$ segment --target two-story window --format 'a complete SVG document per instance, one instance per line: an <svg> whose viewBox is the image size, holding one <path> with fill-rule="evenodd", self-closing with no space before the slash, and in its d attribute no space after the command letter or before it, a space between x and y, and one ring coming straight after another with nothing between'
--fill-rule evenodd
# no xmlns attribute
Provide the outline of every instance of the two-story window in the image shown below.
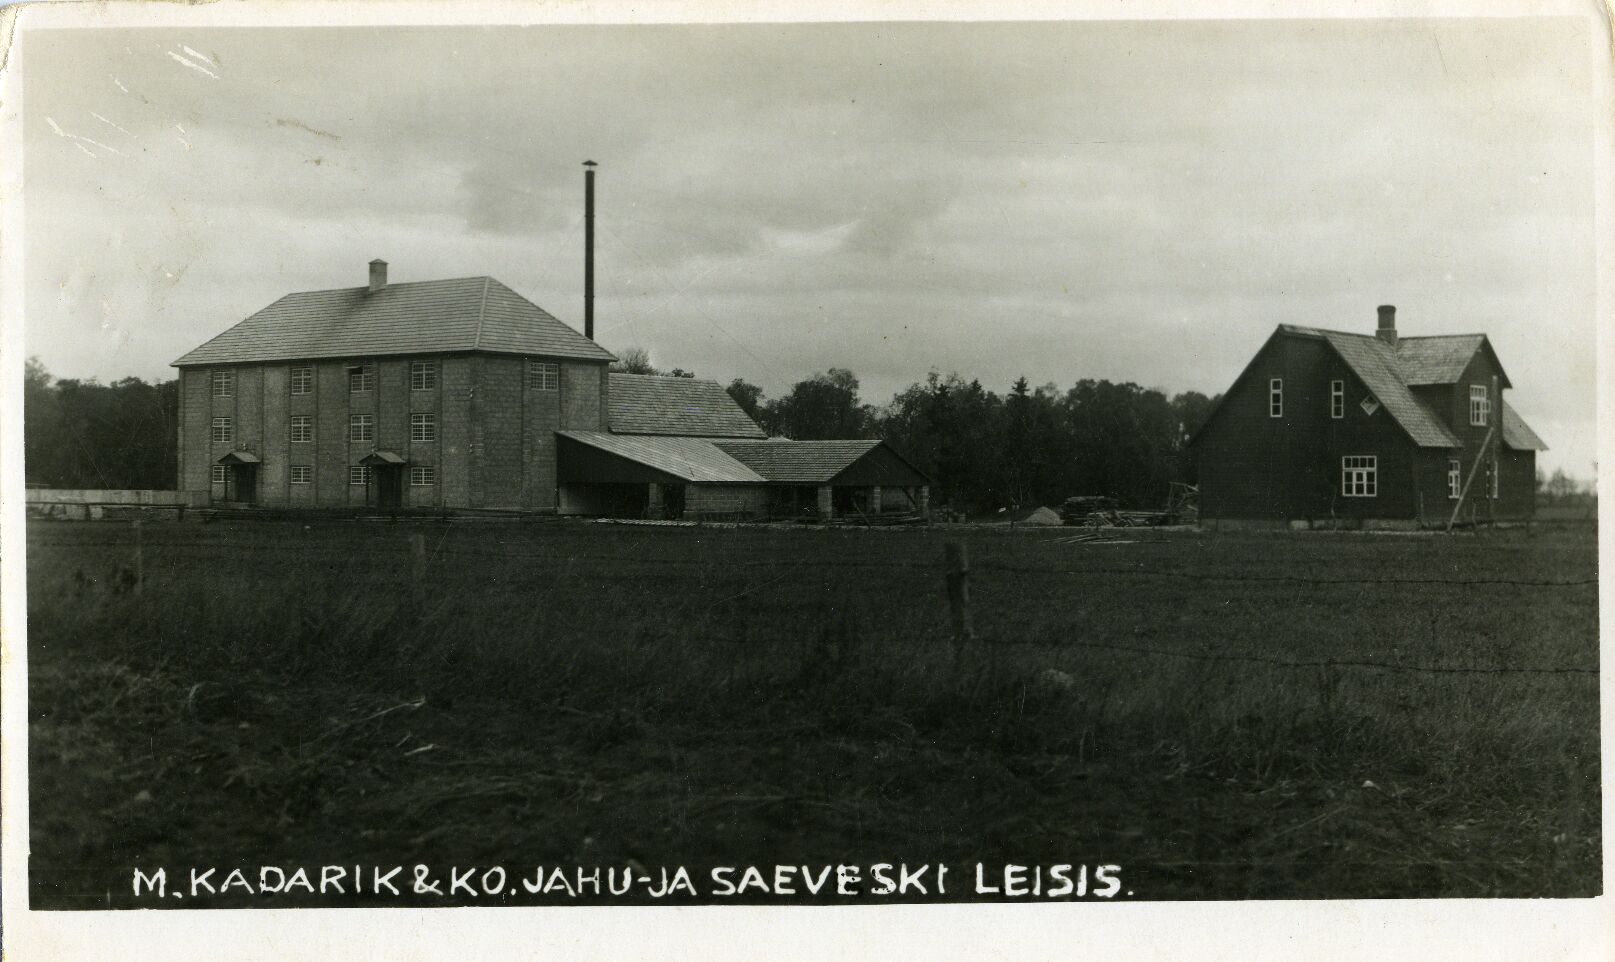
<svg viewBox="0 0 1615 962"><path fill-rule="evenodd" d="M213 397L232 397L234 393L234 386L235 380L234 371L228 370L211 371L211 393Z"/></svg>
<svg viewBox="0 0 1615 962"><path fill-rule="evenodd" d="M1488 396L1488 388L1483 385L1469 385L1469 403L1470 425L1475 426L1487 426L1490 410L1490 400Z"/></svg>
<svg viewBox="0 0 1615 962"><path fill-rule="evenodd" d="M350 419L350 442L372 442L374 438L374 416L370 414L351 414Z"/></svg>
<svg viewBox="0 0 1615 962"><path fill-rule="evenodd" d="M1330 385L1330 416L1334 419L1344 419L1345 401L1344 380L1331 380Z"/></svg>
<svg viewBox="0 0 1615 962"><path fill-rule="evenodd" d="M306 465L294 465L290 467L290 483L295 485L298 484L308 484L312 483L312 466Z"/></svg>
<svg viewBox="0 0 1615 962"><path fill-rule="evenodd" d="M229 417L214 417L211 423L211 440L216 443L227 443L234 441L233 430L233 419Z"/></svg>
<svg viewBox="0 0 1615 962"><path fill-rule="evenodd" d="M432 413L412 413L411 418L411 442L430 442L436 440L436 416Z"/></svg>
<svg viewBox="0 0 1615 962"><path fill-rule="evenodd" d="M313 366L299 366L290 368L289 375L290 395L307 395L313 393Z"/></svg>
<svg viewBox="0 0 1615 962"><path fill-rule="evenodd" d="M1342 460L1342 495L1346 497L1375 497L1377 493L1377 456L1344 456Z"/></svg>
<svg viewBox="0 0 1615 962"><path fill-rule="evenodd" d="M1449 499L1458 499L1462 493L1461 480L1461 459L1453 458L1448 461L1447 481L1449 489Z"/></svg>
<svg viewBox="0 0 1615 962"><path fill-rule="evenodd" d="M296 443L308 443L314 440L312 416L304 415L295 415L290 417L290 441Z"/></svg>
<svg viewBox="0 0 1615 962"><path fill-rule="evenodd" d="M429 486L435 484L435 468L431 466L416 465L410 467L410 485L415 486Z"/></svg>
<svg viewBox="0 0 1615 962"><path fill-rule="evenodd" d="M1269 396L1269 415L1273 418L1279 418L1283 416L1283 379L1273 377L1270 381Z"/></svg>
<svg viewBox="0 0 1615 962"><path fill-rule="evenodd" d="M412 361L410 367L411 390L418 391L432 390L436 388L438 376L437 365L436 361Z"/></svg>
<svg viewBox="0 0 1615 962"><path fill-rule="evenodd" d="M558 391L559 379L559 364L551 362L545 362L529 359L527 368L528 384L529 389L540 391Z"/></svg>
<svg viewBox="0 0 1615 962"><path fill-rule="evenodd" d="M355 394L369 393L374 389L375 375L373 368L366 366L355 366L348 369L349 387L350 393Z"/></svg>

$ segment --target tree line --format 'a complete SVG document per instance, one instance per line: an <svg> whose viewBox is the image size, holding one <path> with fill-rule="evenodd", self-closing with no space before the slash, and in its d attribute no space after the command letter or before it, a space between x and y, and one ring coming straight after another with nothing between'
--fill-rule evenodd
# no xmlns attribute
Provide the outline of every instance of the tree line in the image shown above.
<svg viewBox="0 0 1615 962"><path fill-rule="evenodd" d="M861 400L858 379L850 369L835 368L798 382L779 398L766 398L761 388L738 377L727 386L728 394L771 435L802 440L864 438L885 440L934 480L933 502L976 513L1058 503L1075 494L1113 496L1126 508L1164 507L1172 481L1195 483L1198 473L1188 439L1209 414L1217 398L1191 391L1173 395L1134 384L1082 378L1065 391L1050 383L1035 388L1022 376L1002 395L984 387L979 380L935 372L897 393L888 405L872 405ZM618 368L631 373L660 374L642 349L629 349ZM668 371L669 376L694 376L685 371Z"/></svg>
<svg viewBox="0 0 1615 962"><path fill-rule="evenodd" d="M37 359L27 360L24 375L24 454L26 483L31 486L77 489L175 489L177 474L177 382L172 380L151 384L132 376L104 385L94 380L54 379Z"/></svg>

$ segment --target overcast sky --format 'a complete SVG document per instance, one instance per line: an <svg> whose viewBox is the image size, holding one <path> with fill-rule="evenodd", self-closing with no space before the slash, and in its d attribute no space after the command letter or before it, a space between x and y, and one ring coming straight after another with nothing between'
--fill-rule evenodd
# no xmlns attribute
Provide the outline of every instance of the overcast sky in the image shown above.
<svg viewBox="0 0 1615 962"><path fill-rule="evenodd" d="M742 375L776 396L796 380L834 366L854 369L875 404L932 370L957 371L1001 392L1018 376L1065 387L1081 377L1129 380L1168 391L1222 392L1279 322L1371 332L1378 303L1395 303L1404 335L1487 332L1515 386L1510 399L1553 448L1538 463L1590 478L1594 453L1593 57L1585 20L1509 20L1287 22L109 30L32 33L24 50L27 348L59 376L169 378L171 360L288 291L362 285L369 258L387 258L395 281L492 274L577 328L582 327L582 159L598 160L597 337L610 350L643 345L657 362L723 381Z"/></svg>

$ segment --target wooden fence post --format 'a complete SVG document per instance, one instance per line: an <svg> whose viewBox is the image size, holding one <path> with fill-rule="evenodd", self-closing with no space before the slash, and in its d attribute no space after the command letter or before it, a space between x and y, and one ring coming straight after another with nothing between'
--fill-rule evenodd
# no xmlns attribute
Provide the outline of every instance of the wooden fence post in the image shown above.
<svg viewBox="0 0 1615 962"><path fill-rule="evenodd" d="M411 583L412 591L415 595L419 595L424 585L427 558L425 545L424 534L416 533L411 535L410 539L412 559L411 570Z"/></svg>
<svg viewBox="0 0 1615 962"><path fill-rule="evenodd" d="M945 577L947 594L949 602L956 645L962 646L973 641L974 636L969 607L969 590L968 585L969 571L967 550L961 542L946 542L945 548L946 573Z"/></svg>
<svg viewBox="0 0 1615 962"><path fill-rule="evenodd" d="M143 552L143 527L141 519L134 519L132 523L133 535L133 593L137 595L141 594L143 590L144 573Z"/></svg>

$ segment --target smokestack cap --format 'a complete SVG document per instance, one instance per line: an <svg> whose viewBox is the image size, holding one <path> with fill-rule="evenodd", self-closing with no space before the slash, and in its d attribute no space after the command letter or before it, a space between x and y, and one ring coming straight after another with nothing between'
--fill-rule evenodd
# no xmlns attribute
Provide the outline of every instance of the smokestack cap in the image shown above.
<svg viewBox="0 0 1615 962"><path fill-rule="evenodd" d="M378 258L369 262L369 281L368 290L373 293L384 289L387 285L387 271L388 265L386 261Z"/></svg>

